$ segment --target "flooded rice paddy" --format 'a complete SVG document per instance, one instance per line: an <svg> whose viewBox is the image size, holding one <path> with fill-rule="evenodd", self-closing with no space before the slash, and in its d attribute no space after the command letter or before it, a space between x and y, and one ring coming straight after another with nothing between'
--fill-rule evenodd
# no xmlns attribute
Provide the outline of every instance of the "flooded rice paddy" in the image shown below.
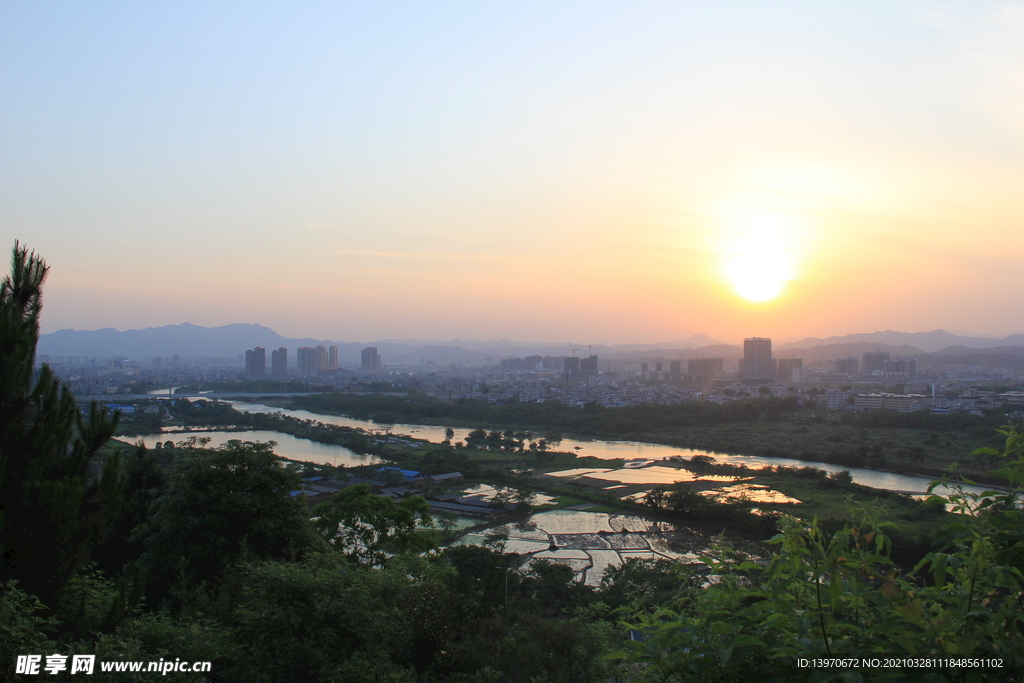
<svg viewBox="0 0 1024 683"><path fill-rule="evenodd" d="M599 585L606 569L620 564L631 557L653 559L657 558L695 561L710 543L708 538L691 529L649 519L636 515L624 515L566 510L533 513L525 522L506 524L492 528L485 533L467 533L455 543L481 545L493 534L506 534L505 552L522 555L524 568L539 558L571 567L578 581L594 586Z"/></svg>

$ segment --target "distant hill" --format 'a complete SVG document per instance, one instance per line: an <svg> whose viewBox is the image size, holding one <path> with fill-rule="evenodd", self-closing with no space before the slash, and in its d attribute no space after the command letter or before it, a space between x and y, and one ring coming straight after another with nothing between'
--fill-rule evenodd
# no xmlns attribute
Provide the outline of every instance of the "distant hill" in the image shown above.
<svg viewBox="0 0 1024 683"><path fill-rule="evenodd" d="M177 355L181 358L217 358L235 360L248 349L263 345L268 351L283 346L289 349L290 361L294 365L296 349L303 346L333 345L339 348L339 361L344 364L359 364L361 350L367 346L377 346L385 364L419 364L423 359L441 364L460 363L483 366L489 356L494 365L503 357L534 355L550 356L586 355L589 351L587 344L568 342L520 342L506 339L487 341L468 340L432 341L408 339L365 342L288 338L263 325L239 323L211 328L184 323L154 328L121 331L111 328L91 331L63 330L41 336L37 353L53 356L77 356L144 359ZM671 342L617 345L593 344L592 352L604 358L660 353L667 357L677 357L682 350L719 342L705 335L695 335L689 339Z"/></svg>
<svg viewBox="0 0 1024 683"><path fill-rule="evenodd" d="M802 358L807 362L830 361L847 356L859 357L864 353L878 350L889 352L893 357L902 356L921 356L925 352L920 348L907 345L894 345L864 342L850 342L820 345L807 348L786 347L778 349L773 349L773 357L778 358L787 358L791 357Z"/></svg>
<svg viewBox="0 0 1024 683"><path fill-rule="evenodd" d="M1002 346L985 349L979 349L962 346L951 346L937 353L928 354L919 360L920 364L926 367L949 365L972 365L991 370L1024 370L1024 346Z"/></svg>
<svg viewBox="0 0 1024 683"><path fill-rule="evenodd" d="M1000 346L980 349L963 346L952 346L938 351L938 354L951 356L962 355L999 355L1024 356L1024 346Z"/></svg>
<svg viewBox="0 0 1024 683"><path fill-rule="evenodd" d="M1024 334L1015 334L1003 338L962 336L941 330L928 332L910 333L887 330L870 333L859 333L822 339L818 338L808 338L803 340L776 345L776 349L780 350L794 348L810 348L820 346L831 346L839 344L864 342L870 345L875 345L884 350L883 346L913 346L924 352L938 352L948 347L958 345L977 349L1024 345Z"/></svg>
<svg viewBox="0 0 1024 683"><path fill-rule="evenodd" d="M263 325L239 323L209 328L187 323L153 328L120 331L110 328L91 331L63 330L41 336L37 353L53 356L75 356L146 359L157 357L224 359L234 362L248 349L263 345L268 351L283 346L289 350L290 363L294 365L297 347L318 345L338 346L340 363L350 365L359 364L361 349L376 345L386 365L418 365L424 360L444 365L452 364L485 365L489 357L494 366L504 357L585 355L591 351L603 361L685 360L700 355L733 359L742 356L742 346L723 343L704 335L695 335L687 339L668 342L589 346L571 342L521 342L505 339L484 341L470 340L433 341L406 339L369 342L288 338ZM847 355L856 356L876 349L890 352L894 356L917 356L921 362L932 364L972 364L987 367L1017 367L1011 358L1024 357L1024 335L1011 335L1003 339L964 337L940 330L924 333L881 332L823 339L811 338L800 342L776 345L773 354L776 358L799 357L809 362L830 361ZM989 356L978 361L975 356Z"/></svg>
<svg viewBox="0 0 1024 683"><path fill-rule="evenodd" d="M269 349L295 342L261 325L239 323L211 328L185 323L154 328L120 331L108 328L93 331L63 330L41 336L36 353L57 356L87 356L136 358L180 355L184 357L236 357L246 349L261 345Z"/></svg>

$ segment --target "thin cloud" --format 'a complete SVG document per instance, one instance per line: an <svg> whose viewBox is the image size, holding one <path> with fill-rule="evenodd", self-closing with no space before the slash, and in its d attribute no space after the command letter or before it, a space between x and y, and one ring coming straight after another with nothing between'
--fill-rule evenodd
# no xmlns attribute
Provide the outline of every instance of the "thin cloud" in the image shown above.
<svg viewBox="0 0 1024 683"><path fill-rule="evenodd" d="M307 223L305 227L343 227L343 224L327 223Z"/></svg>
<svg viewBox="0 0 1024 683"><path fill-rule="evenodd" d="M363 250L335 250L330 252L333 255L367 256L387 258L443 261L463 261L490 262L507 261L507 258L492 256L460 254L407 253Z"/></svg>

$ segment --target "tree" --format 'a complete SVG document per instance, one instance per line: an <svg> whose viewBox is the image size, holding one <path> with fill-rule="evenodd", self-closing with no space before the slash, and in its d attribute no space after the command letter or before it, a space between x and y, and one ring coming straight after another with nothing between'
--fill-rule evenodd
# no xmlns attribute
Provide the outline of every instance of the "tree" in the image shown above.
<svg viewBox="0 0 1024 683"><path fill-rule="evenodd" d="M141 539L134 537L132 532L146 521L152 504L164 490L166 483L166 471L159 463L155 454L151 452L141 442L123 456L125 481L122 490L119 514L109 531L96 547L94 556L99 566L109 574L116 575L130 562L142 555L143 547ZM163 449L165 445L158 441L156 447Z"/></svg>
<svg viewBox="0 0 1024 683"><path fill-rule="evenodd" d="M701 558L715 579L704 588L692 582L656 610L637 600L631 626L647 635L643 643L630 643L612 657L621 657L643 673L630 680L643 681L826 680L858 680L858 672L836 668L825 672L792 667L796 658L845 658L868 652L887 652L894 656L1000 659L1003 669L971 672L915 670L913 680L1008 680L1024 669L1024 612L1020 600L1024 584L1024 511L1019 508L1024 489L1024 434L1013 426L1001 430L1007 441L999 455L1004 465L994 473L1006 479L1012 491L966 492L961 484L952 484L949 500L932 494L926 503L937 506L952 505L944 546L924 557L908 575L901 572L890 559L891 545L884 531L896 528L894 522L878 523L876 509L855 510L856 523L830 533L816 522L783 517L781 532L771 541L781 548L766 567L730 552L710 553ZM930 490L949 482L935 481Z"/></svg>
<svg viewBox="0 0 1024 683"><path fill-rule="evenodd" d="M527 511L536 503L537 497L537 492L531 489L523 488L521 489L516 489L514 495L515 502L519 504L521 510Z"/></svg>
<svg viewBox="0 0 1024 683"><path fill-rule="evenodd" d="M512 502L515 496L515 491L511 488L496 486L495 488L495 492L491 497L491 502L497 505L504 505Z"/></svg>
<svg viewBox="0 0 1024 683"><path fill-rule="evenodd" d="M388 497L374 494L368 484L358 484L341 490L329 501L319 504L315 509L316 527L327 541L357 563L378 566L384 565L390 554L425 551L434 545L432 536L415 533L418 524L433 525L428 503L422 496L412 496L397 503Z"/></svg>
<svg viewBox="0 0 1024 683"><path fill-rule="evenodd" d="M40 257L16 243L13 250L11 274L0 283L0 509L2 566L6 578L19 580L21 587L49 602L88 556L89 545L115 513L121 481L117 456L101 458L98 453L114 432L118 417L92 403L86 417L81 416L72 393L45 364L32 381L42 302L42 287L49 269Z"/></svg>
<svg viewBox="0 0 1024 683"><path fill-rule="evenodd" d="M446 537L450 537L453 530L458 524L458 515L452 511L446 510L442 510L435 515Z"/></svg>
<svg viewBox="0 0 1024 683"><path fill-rule="evenodd" d="M166 490L155 503L149 521L139 531L146 549L144 560L160 585L171 584L181 573L190 581L219 582L227 568L246 555L260 559L295 559L314 546L314 536L308 518L308 509L301 497L291 495L299 486L299 475L285 467L284 461L272 452L273 443L229 441L216 449L204 449L201 441L180 442L181 455L171 471Z"/></svg>

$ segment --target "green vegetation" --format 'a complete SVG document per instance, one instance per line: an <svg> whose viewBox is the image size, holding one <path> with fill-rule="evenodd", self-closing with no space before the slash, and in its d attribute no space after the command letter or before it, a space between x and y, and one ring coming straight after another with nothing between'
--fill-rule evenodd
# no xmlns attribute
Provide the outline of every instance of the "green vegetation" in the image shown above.
<svg viewBox="0 0 1024 683"><path fill-rule="evenodd" d="M356 683L634 683L749 680L788 681L863 680L880 672L796 669L795 658L865 656L875 653L999 658L1003 669L901 672L903 681L1024 681L1024 509L1024 433L1004 428L1001 448L979 452L1014 491L973 496L958 490L954 516L915 508L944 522L942 541L907 572L895 563L894 529L866 499L852 524L750 514L749 506L715 503L682 486L666 487L649 502L663 515L756 535L775 525L777 554L760 563L721 538L698 566L633 559L608 573L597 590L575 582L570 567L538 560L521 570L514 557L480 546L436 547L426 502L414 496L397 504L354 485L311 512L294 493L300 473L265 444L234 441L212 450L200 438L154 450L106 448L117 419L94 407L83 417L68 393L45 367L32 379L44 264L16 248L12 274L0 287L0 474L4 576L0 586L0 654L8 681L26 678L11 672L17 654L96 654L100 661L212 661L210 674L169 673L166 681L342 681ZM515 488L525 503L538 485L509 460L526 458L504 433L473 448L406 449L397 455L426 467L490 467L490 480ZM810 497L824 493L870 496L840 474L774 468L757 474L760 481ZM543 485L563 503L577 500L645 510L606 492L568 483ZM97 665L96 680L145 681L152 674L104 674ZM900 514L906 500L872 492Z"/></svg>
<svg viewBox="0 0 1024 683"><path fill-rule="evenodd" d="M611 622L583 618L594 592L575 583L567 567L541 563L529 571L516 571L509 557L480 547L437 550L413 524L430 521L422 498L394 504L355 486L319 509L319 526L296 495L299 475L264 444L234 441L210 450L200 438L153 450L106 448L117 421L94 406L83 419L69 393L45 367L33 382L32 363L37 339L40 290L46 267L36 258L16 249L13 273L0 287L0 416L4 578L0 586L0 652L7 680L19 680L12 667L16 655L62 652L99 655L100 660L211 660L214 670L207 676L170 672L166 680L329 680L375 683L504 681L520 683L541 680L585 683L604 679L607 666L599 657L608 648ZM97 665L96 680L138 681L152 677L121 673L105 676Z"/></svg>
<svg viewBox="0 0 1024 683"><path fill-rule="evenodd" d="M29 592L51 602L56 595L56 588L66 583L87 560L89 546L104 534L103 521L113 512L120 487L121 465L116 456L99 459L97 454L115 431L116 418L94 404L83 418L69 389L45 366L35 380L32 371L39 331L42 288L48 269L40 258L16 244L13 252L11 274L0 283L0 509L2 566L6 580L17 580Z"/></svg>
<svg viewBox="0 0 1024 683"><path fill-rule="evenodd" d="M876 653L918 657L997 658L1004 664L1002 669L973 670L960 667L940 674L909 670L890 673L902 680L1021 680L1024 673L1024 607L1020 600L1024 586L1024 515L1020 497L1024 490L1024 433L1007 427L998 475L1012 485L1012 493L970 494L955 486L955 512L943 526L944 538L941 549L927 553L910 572L900 571L891 558L892 542L887 533L897 525L879 520L873 508L858 509L855 522L830 533L819 524L783 517L781 532L771 541L780 548L767 567L740 559L724 545L703 559L717 580L704 587L694 574L676 568L681 587L673 597L655 607L637 602L632 611L631 625L646 636L643 643L632 643L612 656L634 664L638 681L726 681L777 676L790 680L824 680L821 672L792 666L796 658L864 657ZM882 678L882 671L847 666L847 671L832 669L827 673L851 681L853 673ZM946 502L935 496L933 506Z"/></svg>
<svg viewBox="0 0 1024 683"><path fill-rule="evenodd" d="M420 496L413 496L396 503L389 498L375 494L367 484L359 484L340 491L330 501L319 504L314 511L316 528L330 544L358 565L383 566L389 557L396 554L424 552L434 547L433 538L415 534L418 523L432 527L433 522L426 500Z"/></svg>
<svg viewBox="0 0 1024 683"><path fill-rule="evenodd" d="M554 403L524 403L492 404L485 401L465 399L449 403L429 398L334 393L294 397L292 407L391 424L399 422L462 426L525 430L571 433L587 437L638 440L722 453L793 458L856 467L868 467L939 477L951 463L959 463L962 473L984 482L991 467L988 454L963 457L979 448L999 445L994 430L1007 421L999 412L988 416L874 412L832 414L801 409L796 397L737 400L729 403L692 402L672 405L648 404L608 409L595 404L577 408Z"/></svg>
<svg viewBox="0 0 1024 683"><path fill-rule="evenodd" d="M189 447L184 448L169 473L166 486L135 533L144 539L145 551L139 563L148 570L155 599L164 600L176 586L220 581L227 570L243 557L253 560L300 558L318 546L308 524L308 510L300 499L289 494L299 487L299 475L284 466L268 444L231 441L216 449L204 449L202 440L193 439Z"/></svg>
<svg viewBox="0 0 1024 683"><path fill-rule="evenodd" d="M708 458L698 456L689 459L677 458L676 464L701 474L716 474L742 477L744 484L769 488L801 501L797 504L746 500L742 497L716 502L698 494L697 489L716 487L721 484L683 483L655 489L647 502L657 509L667 509L667 514L681 520L716 520L720 530L750 538L764 539L776 533L778 521L784 514L807 520L818 519L822 528L832 533L853 520L851 510L871 508L879 521L897 525L888 533L894 544L893 559L902 566L910 568L934 546L939 526L950 518L943 507L903 494L854 484L848 471L829 473L821 468L770 466L755 469L729 464L715 464Z"/></svg>

